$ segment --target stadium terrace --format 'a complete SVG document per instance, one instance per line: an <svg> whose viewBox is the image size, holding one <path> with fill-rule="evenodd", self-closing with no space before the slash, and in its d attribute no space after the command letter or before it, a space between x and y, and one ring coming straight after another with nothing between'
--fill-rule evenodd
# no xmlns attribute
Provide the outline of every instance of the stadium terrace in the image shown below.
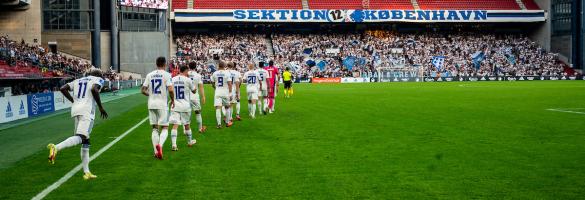
<svg viewBox="0 0 585 200"><path fill-rule="evenodd" d="M349 19L354 22L384 20L414 20L418 21L422 20L426 21L447 20L462 20L466 21L471 20L487 20L487 11L483 10L416 10L418 11L410 10L354 10L349 13L345 12L345 14L349 14ZM234 19L264 20L287 21L295 20L296 21L337 21L344 18L342 15L343 11L339 10L234 10Z"/></svg>
<svg viewBox="0 0 585 200"><path fill-rule="evenodd" d="M249 9L227 10L212 10L176 10L174 14L174 19L180 22L230 21L255 22L358 22L356 23L365 22L534 22L546 20L546 14L541 10L506 11L504 10L328 10L324 9L308 10L284 9Z"/></svg>

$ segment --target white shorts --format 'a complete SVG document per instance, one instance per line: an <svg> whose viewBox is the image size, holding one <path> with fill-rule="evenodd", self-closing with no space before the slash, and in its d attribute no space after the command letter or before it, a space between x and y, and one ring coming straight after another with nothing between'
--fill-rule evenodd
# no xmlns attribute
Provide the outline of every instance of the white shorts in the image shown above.
<svg viewBox="0 0 585 200"><path fill-rule="evenodd" d="M222 106L228 106L229 104L229 100L228 96L215 96L214 99L214 105L215 107Z"/></svg>
<svg viewBox="0 0 585 200"><path fill-rule="evenodd" d="M150 123L151 125L168 126L169 116L169 112L168 110L158 109L149 109L149 117Z"/></svg>
<svg viewBox="0 0 585 200"><path fill-rule="evenodd" d="M247 95L248 100L258 100L258 92L256 91L249 91L248 90Z"/></svg>
<svg viewBox="0 0 585 200"><path fill-rule="evenodd" d="M75 121L75 133L73 134L78 134L83 135L88 139L90 138L90 134L92 130L94 122L94 119L93 119L88 116L80 115L78 115L73 117Z"/></svg>
<svg viewBox="0 0 585 200"><path fill-rule="evenodd" d="M239 100L236 98L237 96L235 93L231 95L232 97L230 103L231 104L236 104Z"/></svg>
<svg viewBox="0 0 585 200"><path fill-rule="evenodd" d="M201 108L200 99L198 98L195 99L190 101L192 110L195 111L201 111Z"/></svg>
<svg viewBox="0 0 585 200"><path fill-rule="evenodd" d="M262 89L259 95L263 97L267 97L268 95L268 90L266 89Z"/></svg>
<svg viewBox="0 0 585 200"><path fill-rule="evenodd" d="M187 125L190 124L191 114L191 112L180 112L172 111L170 115L169 122L171 124L183 125Z"/></svg>

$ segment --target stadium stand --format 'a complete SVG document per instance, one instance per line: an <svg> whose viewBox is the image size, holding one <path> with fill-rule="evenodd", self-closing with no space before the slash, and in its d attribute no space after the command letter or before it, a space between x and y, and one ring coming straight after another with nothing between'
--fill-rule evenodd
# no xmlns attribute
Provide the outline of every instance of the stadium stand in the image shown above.
<svg viewBox="0 0 585 200"><path fill-rule="evenodd" d="M528 10L540 10L540 7L533 1L535 0L522 0L522 1Z"/></svg>
<svg viewBox="0 0 585 200"><path fill-rule="evenodd" d="M372 9L414 9L414 8L410 0L369 0L369 8Z"/></svg>
<svg viewBox="0 0 585 200"><path fill-rule="evenodd" d="M173 11L175 9L186 9L188 8L187 4L187 0L173 0L172 3L172 7Z"/></svg>
<svg viewBox="0 0 585 200"><path fill-rule="evenodd" d="M194 9L302 9L302 4L301 0L218 0L214 1L200 0L194 0L193 5Z"/></svg>
<svg viewBox="0 0 585 200"><path fill-rule="evenodd" d="M446 9L454 9L471 10L475 9L490 10L520 10L518 3L514 0L449 0L445 1L431 0L417 0L419 5L421 9L431 10Z"/></svg>
<svg viewBox="0 0 585 200"><path fill-rule="evenodd" d="M308 0L309 8L312 9L363 9L363 7L362 0L344 0L340 1L322 0Z"/></svg>

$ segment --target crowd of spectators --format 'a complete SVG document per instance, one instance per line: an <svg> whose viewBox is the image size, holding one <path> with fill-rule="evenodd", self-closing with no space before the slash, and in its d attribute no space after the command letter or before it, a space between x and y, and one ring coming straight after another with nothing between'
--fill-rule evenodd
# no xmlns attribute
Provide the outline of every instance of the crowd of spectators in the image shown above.
<svg viewBox="0 0 585 200"><path fill-rule="evenodd" d="M58 53L52 53L41 46L37 44L28 44L23 40L19 42L11 40L6 36L0 36L0 59L5 60L11 66L17 66L17 62L21 62L24 66L20 67L39 67L43 72L50 71L57 77L66 76L75 76L83 73L93 66L88 61L80 59L68 57Z"/></svg>
<svg viewBox="0 0 585 200"><path fill-rule="evenodd" d="M400 33L382 30L370 30L360 33L324 34L295 34L275 33L270 36L275 54L269 57L264 35L227 33L182 35L176 38L177 53L170 66L186 65L190 61L196 62L205 78L214 71L213 56L218 55L222 60L233 61L238 64L238 70L243 71L247 62L253 62L274 60L278 67L290 67L298 78L325 77L377 77L379 69L384 68L399 69L403 71L416 71L421 75L430 77L443 76L502 76L507 75L538 76L565 75L564 65L556 54L547 52L536 43L519 34L498 34L466 32L460 33ZM433 63L433 57L441 57L445 60L438 66ZM475 58L480 55L480 59Z"/></svg>
<svg viewBox="0 0 585 200"><path fill-rule="evenodd" d="M450 76L533 75L564 75L564 64L558 60L558 55L546 51L524 36L511 34L501 35L482 33L451 33L447 34L429 33L399 33L375 30L362 33L346 34L273 34L273 40L276 62L282 66L293 66L301 76L318 77L354 77L358 76L367 77L376 76L379 67L402 69L406 71L416 70L426 76ZM432 62L434 56L440 56L444 58L443 64L436 66ZM343 62L349 57L354 57L349 65ZM476 55L481 55L481 59L474 60ZM323 61L322 66L314 65Z"/></svg>
<svg viewBox="0 0 585 200"><path fill-rule="evenodd" d="M265 40L265 36L260 34L243 34L221 33L215 34L195 34L178 36L176 39L177 50L176 55L172 60L171 67L186 65L190 62L195 62L203 76L208 78L212 72L216 70L215 66L214 55L225 61L232 61L236 63L238 70L243 71L246 67L246 63L264 61L268 58L267 55L268 49Z"/></svg>
<svg viewBox="0 0 585 200"><path fill-rule="evenodd" d="M121 0L121 5L127 6L140 7L148 8L161 9L168 9L168 0L123 0L122 2Z"/></svg>

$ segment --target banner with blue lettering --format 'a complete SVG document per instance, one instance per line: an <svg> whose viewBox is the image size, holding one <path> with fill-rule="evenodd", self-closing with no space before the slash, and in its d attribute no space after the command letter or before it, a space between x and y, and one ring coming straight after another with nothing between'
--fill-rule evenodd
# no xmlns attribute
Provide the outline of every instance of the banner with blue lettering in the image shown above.
<svg viewBox="0 0 585 200"><path fill-rule="evenodd" d="M53 93L38 93L36 94L32 94L28 95L27 99L28 101L28 113L29 117L37 116L45 113L49 113L54 111L54 101Z"/></svg>
<svg viewBox="0 0 585 200"><path fill-rule="evenodd" d="M318 9L312 10L298 10L294 9L290 10L285 9L267 10L259 9L237 10L215 9L176 9L170 16L177 22L199 22L222 21L257 22L344 22L351 23L374 22L480 22L542 22L546 20L547 14L542 10L322 10Z"/></svg>

